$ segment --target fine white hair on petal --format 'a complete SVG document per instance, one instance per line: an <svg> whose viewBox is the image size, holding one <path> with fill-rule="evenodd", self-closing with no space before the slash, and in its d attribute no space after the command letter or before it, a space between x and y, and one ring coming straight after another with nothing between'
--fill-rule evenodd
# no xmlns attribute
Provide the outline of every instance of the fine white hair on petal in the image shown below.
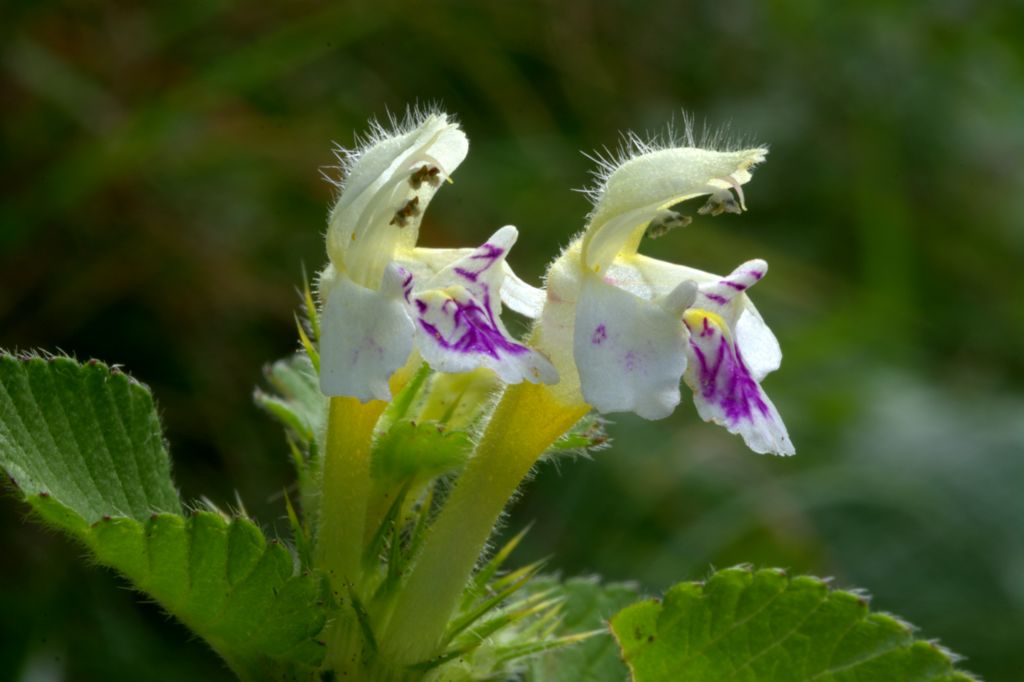
<svg viewBox="0 0 1024 682"><path fill-rule="evenodd" d="M327 250L332 263L360 285L373 288L380 280L384 268L399 252L415 248L421 219L436 191L466 157L469 142L461 129L443 114L432 113L421 118L410 117L402 126L413 126L407 132L386 130L381 125L359 152L354 153L342 191L329 216L327 236Z"/></svg>
<svg viewBox="0 0 1024 682"><path fill-rule="evenodd" d="M704 133L698 147L692 119L684 116L682 133L670 125L663 133L645 136L630 132L623 134L620 148L614 153L606 150L591 157L596 162L595 183L587 192L593 206L587 217L588 223L582 246L584 268L596 273L604 273L617 257L634 255L653 220L661 220L674 205L696 197L710 196L699 212L715 215L725 212L739 213L746 209L741 186L752 178L750 170L763 161L769 150L761 145L740 148L736 143L726 144L722 133Z"/></svg>
<svg viewBox="0 0 1024 682"><path fill-rule="evenodd" d="M647 152L629 159L616 168L605 180L589 220L582 247L585 267L595 272L604 272L617 257L635 254L649 225L670 206L695 197L710 195L709 210L713 215L728 210L734 212L742 210L742 200L738 204L729 191L751 180L750 169L763 161L767 150L761 147L727 152L688 147L671 147Z"/></svg>
<svg viewBox="0 0 1024 682"><path fill-rule="evenodd" d="M606 146L589 153L583 152L584 156L596 165L590 172L594 180L590 185L577 190L587 196L595 207L603 195L609 178L619 167L634 158L660 150L679 148L696 148L719 152L734 152L752 148L768 149L767 145L757 143L752 137L735 135L728 124L717 127L710 126L705 120L698 130L693 113L682 111L680 126L674 118L661 131L647 131L641 134L634 131L624 131L620 133L620 144L612 150Z"/></svg>
<svg viewBox="0 0 1024 682"><path fill-rule="evenodd" d="M439 102L433 101L422 105L418 103L408 106L403 114L399 115L389 110L385 111L385 121L375 117L368 120L368 130L353 133L353 144L350 148L335 142L332 149L337 164L321 168L321 175L330 184L334 186L338 194L344 189L346 181L355 165L365 152L377 144L387 139L407 134L420 127L428 119L433 116L444 118L449 123L458 125L457 117L444 111Z"/></svg>

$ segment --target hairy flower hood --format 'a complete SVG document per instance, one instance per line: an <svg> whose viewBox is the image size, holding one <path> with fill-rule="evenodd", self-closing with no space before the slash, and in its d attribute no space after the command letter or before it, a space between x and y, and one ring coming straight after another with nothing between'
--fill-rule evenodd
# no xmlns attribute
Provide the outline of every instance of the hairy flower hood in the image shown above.
<svg viewBox="0 0 1024 682"><path fill-rule="evenodd" d="M767 264L759 260L745 263L725 277L639 255L637 250L644 235L690 221L669 208L694 197L709 196L700 213L742 212L745 208L742 186L751 179L751 170L766 157L766 148L719 151L688 146L655 149L634 139L632 152L623 161L605 163L598 187L590 193L595 203L587 228L559 256L548 270L546 300L533 311L538 316L537 345L553 362L562 380L553 390L565 403L586 402L601 412L631 411L650 420L669 416L680 401L679 381L685 377L700 415L742 436L753 451L792 454L793 447L776 409L758 383L782 363L779 345L745 292L767 273Z"/></svg>
<svg viewBox="0 0 1024 682"><path fill-rule="evenodd" d="M323 309L320 386L326 395L355 397L361 400L390 399L389 377L407 362L414 349L436 370L462 373L486 366L506 382L557 382L557 373L544 356L511 338L501 321L501 292L507 288L506 298L516 302L515 290L525 287L509 270L504 259L519 234L513 226L504 226L478 249L427 249L416 246L421 217L438 189L465 158L469 144L462 130L442 113L412 116L394 132L377 125L370 139L359 149L344 153L343 168L346 177L329 220L326 245L331 265L321 274L319 290Z"/></svg>

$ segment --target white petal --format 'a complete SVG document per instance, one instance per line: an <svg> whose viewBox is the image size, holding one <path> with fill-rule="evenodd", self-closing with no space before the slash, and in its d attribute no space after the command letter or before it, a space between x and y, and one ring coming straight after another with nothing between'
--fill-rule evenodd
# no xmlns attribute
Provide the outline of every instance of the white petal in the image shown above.
<svg viewBox="0 0 1024 682"><path fill-rule="evenodd" d="M737 267L730 274L715 281L701 284L701 295L719 307L727 305L763 278L767 273L768 266L766 262L760 259L755 259L746 262Z"/></svg>
<svg viewBox="0 0 1024 682"><path fill-rule="evenodd" d="M517 276L506 261L502 261L504 278L501 283L501 301L515 312L533 319L539 318L544 305L546 294L544 290L530 285ZM400 255L398 259L402 266L413 272L418 281L426 281L434 275L454 262L473 253L474 249L470 248L454 249L446 249L417 247L409 253Z"/></svg>
<svg viewBox="0 0 1024 682"><path fill-rule="evenodd" d="M749 448L757 453L794 454L795 450L777 410L753 376L742 355L723 328L724 322L721 317L703 310L688 310L684 317L690 332L689 348L690 362L684 378L693 392L695 405L702 419L725 426L732 433L741 435Z"/></svg>
<svg viewBox="0 0 1024 682"><path fill-rule="evenodd" d="M759 382L766 376L780 367L782 360L782 351L777 339L749 298L745 298L745 306L736 324L735 330L736 340L745 362L755 380Z"/></svg>
<svg viewBox="0 0 1024 682"><path fill-rule="evenodd" d="M692 280L704 285L718 282L724 278L719 275L639 255L635 255L620 262L616 261L609 269L605 279L640 296L651 297L663 295L683 281ZM759 381L781 366L782 356L780 345L746 292L741 295L742 305L737 307L738 317L734 324L737 341L746 363L755 379ZM715 303L704 300L698 303L704 307L710 307ZM725 318L732 312L719 310Z"/></svg>
<svg viewBox="0 0 1024 682"><path fill-rule="evenodd" d="M435 275L459 260L466 257L474 252L475 248L433 248L417 247L409 251L400 252L396 258L400 265L413 273L417 282L426 283Z"/></svg>
<svg viewBox="0 0 1024 682"><path fill-rule="evenodd" d="M365 288L339 274L321 281L321 296L326 295L321 318L320 360L320 385L323 393L330 396L352 396L364 402L373 399L390 400L388 380L393 372L404 365L413 348L414 328L405 308L404 294L411 277L393 264L385 272L380 291Z"/></svg>
<svg viewBox="0 0 1024 682"><path fill-rule="evenodd" d="M457 125L449 123L444 115L431 114L411 129L392 134L382 133L365 150L353 155L348 178L330 215L327 239L328 252L334 266L355 282L372 289L379 281L385 268L399 249L411 249L415 244L422 214L440 185L463 160L468 150L468 141Z"/></svg>
<svg viewBox="0 0 1024 682"><path fill-rule="evenodd" d="M635 274L625 279L630 284L623 284L636 292L648 291L647 297L663 295L683 281L690 280L703 284L718 281L721 276L694 268L648 257L641 254L638 254L622 259ZM613 277L620 272L618 261L610 267L607 277Z"/></svg>
<svg viewBox="0 0 1024 682"><path fill-rule="evenodd" d="M725 152L686 147L651 151L627 160L610 173L597 193L597 200L583 244L584 261L588 269L601 274L619 254L634 253L647 226L663 209L688 199L705 194L720 194L739 187L750 179L750 169L764 159L767 150L762 148Z"/></svg>
<svg viewBox="0 0 1024 682"><path fill-rule="evenodd" d="M782 358L781 349L775 336L767 326L745 292L766 275L768 267L766 261L755 259L742 264L727 276L701 285L698 306L714 311L723 317L734 335L747 367L755 380L760 381L769 373L779 368Z"/></svg>
<svg viewBox="0 0 1024 682"><path fill-rule="evenodd" d="M518 277L512 270L510 266L503 262L504 278L501 285L501 300L512 310L531 319L538 319L542 312L546 298L545 290L534 287Z"/></svg>
<svg viewBox="0 0 1024 682"><path fill-rule="evenodd" d="M576 239L551 263L545 278L546 298L539 322L534 328L533 339L536 345L551 360L559 375L559 382L550 389L558 401L568 405L584 404L573 351L573 339L579 294L585 274L581 269L580 240Z"/></svg>
<svg viewBox="0 0 1024 682"><path fill-rule="evenodd" d="M515 341L507 331L500 318L501 308L500 291L504 274L502 264L506 254L517 238L517 230L510 225L497 231L485 244L435 275L424 288L413 295L413 313L416 318L417 344L425 360L436 369L447 372L466 372L482 366L493 370L507 383L531 382L556 383L558 375L551 363L537 351Z"/></svg>
<svg viewBox="0 0 1024 682"><path fill-rule="evenodd" d="M668 416L680 401L679 382L686 368L686 331L678 315L658 302L647 301L606 283L596 276L590 274L583 282L577 307L573 343L574 355L584 400L601 412L632 411L647 419L659 419ZM670 299L673 307L684 297L677 294Z"/></svg>

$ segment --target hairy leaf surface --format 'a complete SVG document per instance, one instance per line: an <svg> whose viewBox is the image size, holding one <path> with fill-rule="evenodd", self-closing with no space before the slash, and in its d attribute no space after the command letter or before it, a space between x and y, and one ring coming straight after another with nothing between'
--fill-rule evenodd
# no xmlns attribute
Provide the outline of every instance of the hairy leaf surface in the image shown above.
<svg viewBox="0 0 1024 682"><path fill-rule="evenodd" d="M830 589L822 579L806 576L792 578L778 569L751 570L739 567L716 572L705 583L689 582L676 585L667 592L663 601L647 600L629 606L612 619L611 626L635 682L744 682L849 682L865 680L894 680L922 682L966 682L975 678L954 668L955 656L932 642L916 639L912 627L889 615L871 612L863 595Z"/></svg>
<svg viewBox="0 0 1024 682"><path fill-rule="evenodd" d="M315 638L325 623L322 582L317 576L297 573L292 552L276 541L268 542L254 522L244 518L230 519L216 511L198 511L183 517L181 503L170 476L170 464L152 397L145 387L120 372L97 362L80 364L68 358L16 357L6 354L0 356L0 463L25 501L44 522L64 530L87 546L99 563L115 569L208 642L244 680L308 679L324 654Z"/></svg>
<svg viewBox="0 0 1024 682"><path fill-rule="evenodd" d="M151 395L145 387L123 373L94 361L82 365L67 357L44 358L35 356L20 358L5 354L0 355L0 464L25 496L48 493L75 511L88 524L110 514L142 520L157 511L181 513L181 503L170 476L170 462Z"/></svg>

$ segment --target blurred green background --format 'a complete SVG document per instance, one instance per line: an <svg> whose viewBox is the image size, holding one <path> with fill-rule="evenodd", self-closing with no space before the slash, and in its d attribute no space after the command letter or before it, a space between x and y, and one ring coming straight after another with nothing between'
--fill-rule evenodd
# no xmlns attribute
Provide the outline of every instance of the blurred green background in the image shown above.
<svg viewBox="0 0 1024 682"><path fill-rule="evenodd" d="M348 3L181 0L173 3L5 2L0 30L0 193L0 347L57 349L122 364L153 389L160 403L183 496L244 505L271 528L285 533L280 491L291 480L282 436L250 401L263 364L296 348L292 318L303 270L321 267L323 222L333 193L319 172L332 164L331 142L348 144L371 116L434 100L458 115L471 140L470 156L431 207L420 235L425 245L473 245L507 222L522 230L511 260L521 275L537 284L545 264L582 224L590 163L579 151L616 145L618 130L656 130L682 111L773 149L747 190L747 215L704 218L644 248L653 255L719 272L754 256L772 263L754 298L782 342L786 362L765 384L788 424L799 455L787 460L751 455L737 438L699 421L687 398L673 417L656 423L616 415L613 447L593 458L544 466L512 512L508 530L537 519L518 560L550 555L555 570L639 581L651 593L740 560L835 576L838 585L867 587L877 608L898 612L969 659L963 666L992 680L1019 679L1024 666L1024 176L1024 15L1019 4L956 0L923 3L681 2ZM216 657L109 573L86 564L78 547L25 521L22 509L7 495L0 504L0 678L25 681L228 679Z"/></svg>

